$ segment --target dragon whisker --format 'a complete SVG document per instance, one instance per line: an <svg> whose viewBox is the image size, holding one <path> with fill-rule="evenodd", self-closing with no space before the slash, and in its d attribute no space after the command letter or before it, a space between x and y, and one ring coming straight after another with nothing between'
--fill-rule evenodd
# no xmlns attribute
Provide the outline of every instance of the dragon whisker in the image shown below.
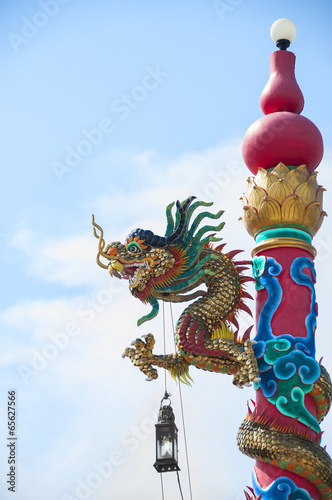
<svg viewBox="0 0 332 500"><path fill-rule="evenodd" d="M96 259L97 264L101 267L108 270L108 266L100 262L99 257L99 255L101 255L107 259L109 260L109 257L105 251L104 253L105 241L103 238L103 229L96 223L94 218L94 214L92 214L92 218L93 232L94 236L99 240L98 243L98 253ZM98 235L96 229L97 228L100 233L98 237Z"/></svg>

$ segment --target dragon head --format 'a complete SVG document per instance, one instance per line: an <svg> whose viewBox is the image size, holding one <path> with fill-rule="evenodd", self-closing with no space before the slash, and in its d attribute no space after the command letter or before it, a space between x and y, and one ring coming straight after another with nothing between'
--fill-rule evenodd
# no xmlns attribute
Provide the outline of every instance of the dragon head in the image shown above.
<svg viewBox="0 0 332 500"><path fill-rule="evenodd" d="M149 302L152 307L152 312L138 321L139 325L157 315L159 308L158 300L177 302L189 300L205 293L201 291L187 295L180 295L191 290L207 280L214 275L213 271L203 267L207 260L215 258L213 253L208 254L202 258L201 251L213 241L221 241L212 235L201 238L205 233L212 230L218 231L223 227L224 223L214 226L205 226L195 232L203 218L217 219L223 214L223 210L214 215L209 212L204 212L197 215L190 225L191 215L199 206L209 206L213 203L198 202L192 203L195 197L191 196L182 203L177 200L175 219L173 218L172 209L175 202L168 205L166 210L167 224L165 236L158 236L151 231L138 228L130 232L124 243L114 242L105 246L102 228L95 223L93 215L94 234L99 240L97 262L101 267L108 269L111 275L115 277L129 280L129 288L132 294L144 302ZM107 264L101 263L100 256L107 260Z"/></svg>

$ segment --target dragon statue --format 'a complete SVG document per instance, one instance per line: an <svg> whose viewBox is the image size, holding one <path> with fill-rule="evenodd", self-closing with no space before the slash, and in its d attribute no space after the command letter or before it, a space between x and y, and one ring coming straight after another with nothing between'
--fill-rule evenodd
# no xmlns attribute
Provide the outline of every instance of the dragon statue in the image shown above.
<svg viewBox="0 0 332 500"><path fill-rule="evenodd" d="M245 283L254 279L242 274L249 262L232 260L239 251L223 253L223 245L213 247L212 243L221 240L213 234L203 237L210 231L218 231L224 226L223 222L215 226L209 224L197 229L204 218L219 219L224 211L213 214L207 211L197 214L191 224L191 218L198 207L211 205L213 203L193 202L193 196L181 203L177 201L175 221L172 214L173 202L166 208L167 227L165 237L157 236L151 230L135 229L127 237L125 243L115 242L105 246L102 229L93 221L95 236L99 238L98 265L109 270L112 276L129 280L129 288L133 296L152 306L151 312L138 321L138 325L158 315L159 305L158 300L173 302L183 302L199 298L184 310L177 323L175 335L178 352L166 355L153 355L155 340L151 333L133 342L134 347L125 349L124 357L128 357L151 380L158 377L157 371L153 366L162 367L170 371L172 376L188 382L190 378L188 373L190 365L205 370L233 375L233 383L238 386L249 385L254 381L258 381L258 368L248 330L241 339L237 339L237 332L232 332L231 323L238 327L236 316L239 310L250 311L243 301L251 296L245 291ZM207 290L200 289L187 294L201 285L205 285ZM108 260L107 264L100 262L100 256Z"/></svg>
<svg viewBox="0 0 332 500"><path fill-rule="evenodd" d="M165 236L157 236L151 230L135 229L129 234L124 243L114 242L105 246L102 228L93 221L94 235L99 239L97 261L102 268L109 270L111 276L128 280L132 295L151 305L152 311L138 321L138 326L159 314L159 301L181 302L197 299L184 310L177 323L175 334L178 352L166 355L153 355L155 340L151 333L135 340L130 348L126 348L123 356L128 358L151 380L159 377L155 366L167 369L173 376L188 384L191 377L188 372L190 364L204 370L233 375L233 383L239 387L251 385L260 386L270 395L266 374L271 372L279 352L279 363L285 353L291 356L290 362L294 363L295 356L300 356L301 363L312 347L312 339L303 347L299 340L305 343L305 339L298 339L297 350L293 347L287 335L277 339L272 335L271 320L278 305L275 298L278 294L276 263L272 258L262 262L257 257L251 262L233 260L239 251L223 252L224 245L212 246L221 239L214 236L225 224L199 226L204 218L218 220L223 212L213 214L207 211L200 213L190 222L197 208L212 204L196 201L191 197L181 203L177 201L175 219L172 213L173 203L166 208L167 224ZM299 431L291 426L281 425L277 418L272 422L265 413L258 415L255 407L240 426L237 438L239 448L244 453L264 463L268 463L308 478L314 484L322 485L320 498L332 499L332 468L330 456L319 444L321 436L317 421L309 415L303 414L302 423L309 423L309 431ZM252 280L269 291L265 312L261 314L256 336L254 340L249 339L250 328L240 340L237 331L233 332L231 322L238 329L237 314L240 310L251 312L243 301L251 296L245 291L245 283ZM315 400L320 422L325 416L331 405L332 390L331 381L326 370L318 364L315 368L316 380L309 380L302 386ZM242 275L248 264L253 264L255 278ZM266 498L288 498L278 495L274 490L279 485L275 483ZM300 261L297 267L302 266L310 264ZM204 284L207 290L200 289L192 291ZM297 488L289 491L299 494ZM246 493L247 498L262 498L266 497L251 497ZM266 335L268 342L261 340ZM295 496L290 498L310 498ZM311 367L307 361L309 373Z"/></svg>

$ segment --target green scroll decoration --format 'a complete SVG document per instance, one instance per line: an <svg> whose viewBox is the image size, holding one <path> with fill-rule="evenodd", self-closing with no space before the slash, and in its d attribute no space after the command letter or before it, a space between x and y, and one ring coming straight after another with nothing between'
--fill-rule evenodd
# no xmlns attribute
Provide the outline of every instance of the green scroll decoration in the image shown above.
<svg viewBox="0 0 332 500"><path fill-rule="evenodd" d="M293 418L297 418L300 422L309 427L318 433L321 431L317 419L305 408L305 394L308 394L312 389L314 384L320 375L320 367L316 360L292 346L290 341L286 339L278 339L266 341L266 350L264 356L265 363L271 367L275 378L271 382L275 383L275 391L267 400L275 405L282 414Z"/></svg>

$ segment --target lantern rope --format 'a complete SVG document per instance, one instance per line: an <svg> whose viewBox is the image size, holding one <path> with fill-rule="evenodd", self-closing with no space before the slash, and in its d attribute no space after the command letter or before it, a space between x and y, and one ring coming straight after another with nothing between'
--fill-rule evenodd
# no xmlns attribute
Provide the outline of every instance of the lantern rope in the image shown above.
<svg viewBox="0 0 332 500"><path fill-rule="evenodd" d="M162 499L163 500L164 500L164 491L163 484L162 471L160 474L161 483Z"/></svg>
<svg viewBox="0 0 332 500"><path fill-rule="evenodd" d="M184 438L185 449L187 469L189 486L190 495L190 499L192 500L191 475L190 477L189 458L187 444L186 432L184 414L182 395L180 377L178 359L176 342L175 337L175 331L173 313L172 308L172 304L170 301L170 312L171 320L173 335L175 350L176 354L177 366L178 377L179 383L178 382L180 404L182 419L182 423ZM177 473L179 486L182 499L183 500L182 492L180 484L179 474Z"/></svg>
<svg viewBox="0 0 332 500"><path fill-rule="evenodd" d="M166 334L165 319L165 315L164 302L162 302L163 329L163 341L164 347L165 369L165 382L164 380L165 388L165 397L171 396L170 395L167 390L167 380L166 373L167 375L166 364ZM190 481L189 466L187 449L185 433L184 419L181 392L180 393L180 399L183 425L186 454L187 460L188 474L189 480L190 492L191 494L191 486ZM181 499L184 500L180 480L179 473L177 470L177 478ZM164 500L164 489L163 484L162 471L160 474L161 480L161 484L162 500ZM174 325L172 313L171 309L172 328L174 333ZM178 360L176 354L177 364L177 370L178 368ZM192 500L192 495L191 498Z"/></svg>
<svg viewBox="0 0 332 500"><path fill-rule="evenodd" d="M164 360L165 366L164 375L165 395L168 393L167 388L167 370L166 368L167 364L166 345L166 333L165 320L165 316L164 301L162 301L162 307L163 327L163 336Z"/></svg>
<svg viewBox="0 0 332 500"><path fill-rule="evenodd" d="M181 499L183 500L183 495L180 482L179 472L177 470L176 473L177 471L177 476L179 488L181 496Z"/></svg>

